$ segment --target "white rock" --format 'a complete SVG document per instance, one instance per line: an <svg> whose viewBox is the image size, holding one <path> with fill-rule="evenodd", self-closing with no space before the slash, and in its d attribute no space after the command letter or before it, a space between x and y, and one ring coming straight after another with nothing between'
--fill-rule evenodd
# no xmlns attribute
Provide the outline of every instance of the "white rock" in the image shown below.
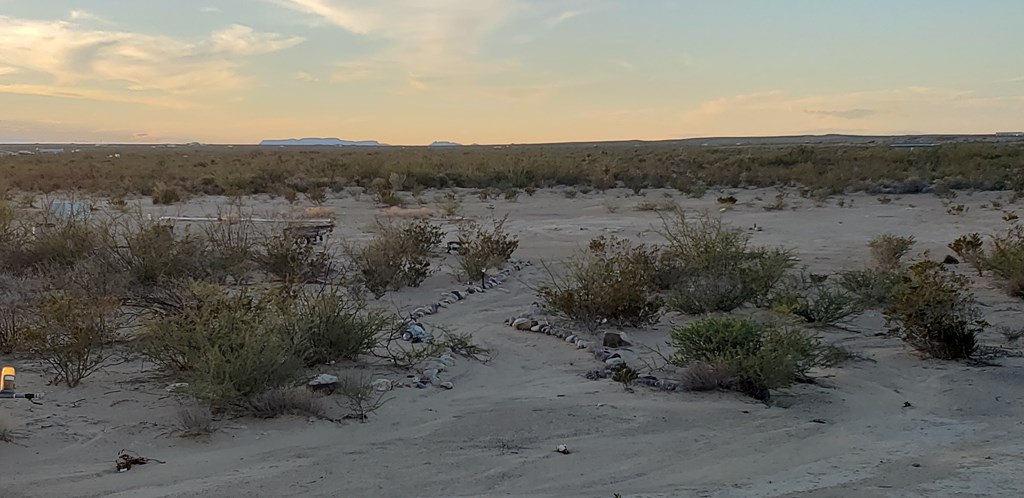
<svg viewBox="0 0 1024 498"><path fill-rule="evenodd" d="M565 342L571 343L575 343L577 336L575 335L569 335L569 336L565 338Z"/></svg>
<svg viewBox="0 0 1024 498"><path fill-rule="evenodd" d="M336 376L328 374L319 374L307 383L311 386L326 386L335 384L339 383L339 378Z"/></svg>
<svg viewBox="0 0 1024 498"><path fill-rule="evenodd" d="M380 392L386 392L392 390L394 386L391 380L383 378L372 381L371 385L375 391Z"/></svg>
<svg viewBox="0 0 1024 498"><path fill-rule="evenodd" d="M450 390L454 388L454 386L452 382L444 382L440 384L438 385L446 390Z"/></svg>
<svg viewBox="0 0 1024 498"><path fill-rule="evenodd" d="M166 389L169 392L176 392L185 389L190 385L188 383L180 382L178 383L174 383L169 385Z"/></svg>
<svg viewBox="0 0 1024 498"><path fill-rule="evenodd" d="M512 327L514 328L518 328L518 326L524 323L530 322L531 320L527 318L516 318L512 323Z"/></svg>
<svg viewBox="0 0 1024 498"><path fill-rule="evenodd" d="M568 449L567 445L563 444L558 444L555 451L560 453L563 454L570 454L570 450Z"/></svg>

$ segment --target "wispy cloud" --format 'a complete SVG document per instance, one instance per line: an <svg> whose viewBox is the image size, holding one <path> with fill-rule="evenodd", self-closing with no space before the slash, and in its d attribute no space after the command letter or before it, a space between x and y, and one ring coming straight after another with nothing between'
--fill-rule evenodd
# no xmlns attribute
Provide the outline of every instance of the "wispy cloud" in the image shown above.
<svg viewBox="0 0 1024 498"><path fill-rule="evenodd" d="M830 117L855 120L856 119L862 119L876 114L876 110L859 108L861 109L833 110L808 109L804 110L805 113L821 117Z"/></svg>
<svg viewBox="0 0 1024 498"><path fill-rule="evenodd" d="M52 83L33 87L35 91L50 89L87 98L101 94L108 95L116 89L122 92L155 92L175 94L193 94L235 90L245 86L248 80L239 70L243 57L282 50L300 43L303 39L271 33L258 33L246 26L234 25L212 34L204 39L186 40L134 32L95 29L76 21L59 20L49 21L31 20L0 16L0 66L14 68L37 79L41 76L48 77Z"/></svg>
<svg viewBox="0 0 1024 498"><path fill-rule="evenodd" d="M309 82L316 82L320 81L318 78L306 72L298 72L293 75L294 80Z"/></svg>
<svg viewBox="0 0 1024 498"><path fill-rule="evenodd" d="M549 28L553 28L573 18L583 15L586 11L578 10L568 10L570 11L565 11L553 17L548 18L545 22L545 25Z"/></svg>
<svg viewBox="0 0 1024 498"><path fill-rule="evenodd" d="M223 11L218 7L212 6L208 6L200 8L200 12L205 13L219 13Z"/></svg>
<svg viewBox="0 0 1024 498"><path fill-rule="evenodd" d="M381 41L385 47L368 57L342 62L332 80L342 82L379 77L391 79L408 73L425 85L435 78L465 78L493 73L502 67L502 62L480 57L480 49L487 36L513 19L524 16L537 19L537 26L543 25L545 19L554 19L556 24L581 14L582 10L566 10L566 6L580 5L580 0L548 0L541 2L522 0L453 0L433 1L411 0L377 0L370 2L347 0L272 0L277 3L320 19L354 34Z"/></svg>

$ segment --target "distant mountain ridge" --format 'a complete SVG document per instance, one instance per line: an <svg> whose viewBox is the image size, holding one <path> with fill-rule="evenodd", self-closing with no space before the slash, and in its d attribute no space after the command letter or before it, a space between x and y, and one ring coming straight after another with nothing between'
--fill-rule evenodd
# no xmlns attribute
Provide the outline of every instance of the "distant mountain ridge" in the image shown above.
<svg viewBox="0 0 1024 498"><path fill-rule="evenodd" d="M463 145L458 143L447 141L436 141L432 143L431 142L430 147L455 147Z"/></svg>
<svg viewBox="0 0 1024 498"><path fill-rule="evenodd" d="M302 138L296 139L262 140L259 145L264 146L380 146L385 145L375 140L357 141L352 141L335 138Z"/></svg>

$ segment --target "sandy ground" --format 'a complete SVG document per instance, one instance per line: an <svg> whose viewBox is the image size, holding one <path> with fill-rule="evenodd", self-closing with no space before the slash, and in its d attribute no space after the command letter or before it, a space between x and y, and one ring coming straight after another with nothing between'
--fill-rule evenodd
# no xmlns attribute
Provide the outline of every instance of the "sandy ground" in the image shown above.
<svg viewBox="0 0 1024 498"><path fill-rule="evenodd" d="M0 357L19 367L19 388L45 392L44 405L5 401L0 412L15 429L14 443L0 443L1 495L8 497L318 496L347 497L614 497L833 497L1016 496L1024 463L1023 359L1003 357L986 368L924 359L882 333L884 324L878 312L868 312L843 329L823 329L824 340L844 345L866 358L820 374L821 382L778 392L771 408L735 394L667 392L641 387L631 394L610 380L587 381L582 373L599 365L592 355L549 336L513 331L501 321L531 308L534 288L547 277L540 264L521 271L500 287L441 311L426 322L468 332L497 355L486 365L462 359L445 376L455 389L397 389L389 402L366 423L338 423L294 417L274 420L232 419L218 421L219 430L209 439L187 439L176 436L176 400L164 389L171 381L146 364L134 362L108 368L75 389L45 385L46 375L39 363ZM751 233L755 243L793 247L804 263L817 272L862 267L868 258L867 240L885 232L914 235L919 242L914 256L927 249L933 258L946 256L945 244L966 232L994 233L1006 227L1000 211L981 207L1000 194L963 194L955 201L971 208L965 215L948 215L940 199L930 195L903 196L884 206L872 196L846 196L846 208L831 200L824 207L791 194L786 210L765 212L776 191L736 191L741 204L721 216L738 227L764 227ZM633 209L642 199L620 191L566 198L557 191L543 191L515 202L466 199L465 214L478 219L510 213L509 228L521 238L519 257L537 262L563 259L594 236L610 233L653 242L657 214ZM367 200L347 197L327 203L340 217L335 238L358 240L377 211ZM989 320L997 325L1014 323L1023 304L1002 295L991 278L974 279ZM441 291L455 288L455 279L443 271L418 288L386 296L380 305L402 308L433 301ZM685 318L670 315L657 327L629 332L632 340L654 346L665 344L670 328ZM175 208L145 208L152 213L210 214L226 199L206 198ZM645 198L655 202L670 194L688 210L718 209L714 192L697 201L672 192L648 191ZM163 461L116 474L113 461L121 448ZM252 197L245 204L260 213L289 209L284 202ZM994 328L982 337L986 345L1007 346ZM407 373L378 371L374 375L399 379ZM552 451L562 442L573 451L567 456Z"/></svg>

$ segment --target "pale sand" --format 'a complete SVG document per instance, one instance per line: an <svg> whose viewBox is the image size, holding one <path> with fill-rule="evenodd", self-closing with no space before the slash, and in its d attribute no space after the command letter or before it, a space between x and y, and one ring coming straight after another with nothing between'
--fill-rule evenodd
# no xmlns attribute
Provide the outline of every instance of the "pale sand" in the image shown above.
<svg viewBox="0 0 1024 498"><path fill-rule="evenodd" d="M443 378L454 382L454 391L402 389L367 423L338 424L296 418L223 420L210 440L181 439L174 434L176 402L164 389L170 382L140 360L107 369L75 389L47 385L40 364L17 360L19 388L46 392L43 406L4 401L1 408L17 429L16 445L0 443L2 497L313 496L360 497L462 496L599 497L712 496L761 497L1016 496L1024 466L1023 359L996 359L999 366L981 367L924 359L892 338L877 335L885 329L880 313L869 312L845 329L822 330L825 341L840 343L870 359L820 373L820 385L801 385L778 393L771 409L734 393L662 392L640 386L632 395L611 380L587 381L582 373L599 365L592 356L552 337L502 327L503 319L530 309L534 288L547 277L539 263L515 275L499 288L457 304L424 321L473 333L476 341L494 350L497 356L486 366L461 359ZM936 260L949 253L944 245L965 232L993 233L1006 227L999 211L980 208L998 194L961 195L957 202L971 207L965 216L948 216L940 200L930 195L905 196L885 206L871 196L855 195L853 208L822 207L792 194L788 202L798 210L763 211L776 192L734 190L741 204L721 216L738 227L762 226L752 234L755 243L788 246L816 273L864 266L869 238L887 232L916 236L915 258L926 248ZM554 190L516 201L465 199L465 214L477 219L511 212L507 227L522 240L518 258L556 262L601 233L655 242L656 213L633 211L640 199L619 191L567 199ZM359 242L378 211L366 197L329 200L340 224L333 237ZM974 279L990 322L1012 324L1023 303L1004 296L990 277ZM458 288L444 271L417 288L386 296L379 304L406 308L435 301L441 291ZM146 208L155 214L211 214L224 199L206 198L175 208ZM651 345L665 344L671 325L685 319L670 315L658 328L629 332L632 339ZM114 473L114 458L122 448L165 461ZM686 209L718 209L713 191L698 201L670 192ZM248 199L258 212L298 210L280 201ZM1006 346L994 328L983 336L984 344ZM553 451L561 442L573 451L567 456ZM662 191L648 191L647 199L661 201ZM605 206L610 203L621 207L614 215ZM744 207L757 194L765 200ZM956 271L973 273L965 264Z"/></svg>

